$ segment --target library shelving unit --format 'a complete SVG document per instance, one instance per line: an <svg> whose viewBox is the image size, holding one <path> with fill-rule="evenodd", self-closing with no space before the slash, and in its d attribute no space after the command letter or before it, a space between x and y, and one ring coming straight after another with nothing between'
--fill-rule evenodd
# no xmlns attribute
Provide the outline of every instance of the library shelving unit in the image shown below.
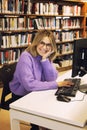
<svg viewBox="0 0 87 130"><path fill-rule="evenodd" d="M84 12L85 16L84 14L85 20L84 18L84 23L85 29L84 27L85 33L85 37L87 37L87 0L84 5L85 14Z"/></svg>
<svg viewBox="0 0 87 130"><path fill-rule="evenodd" d="M42 0L44 1L38 0L1 0L0 3L0 63L1 67L2 65L17 61L21 53L31 42L35 33L36 33L38 29L47 29L52 30L55 36L58 53L57 60L61 62L62 67L58 66L57 69L60 70L65 70L71 68L72 64L73 48L73 43L74 39L82 38L86 36L85 31L86 18L85 17L85 4L82 2L78 0Z"/></svg>

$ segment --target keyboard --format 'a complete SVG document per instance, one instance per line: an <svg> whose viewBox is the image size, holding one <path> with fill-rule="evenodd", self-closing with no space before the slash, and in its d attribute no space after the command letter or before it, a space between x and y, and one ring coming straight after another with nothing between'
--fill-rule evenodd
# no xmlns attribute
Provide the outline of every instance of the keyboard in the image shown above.
<svg viewBox="0 0 87 130"><path fill-rule="evenodd" d="M57 94L57 96L61 94L62 95L74 97L76 96L76 93L79 88L81 80L80 78L68 78L70 79L65 79L65 82L67 80L73 82L74 84L74 85L70 87L66 87L58 88L58 89L55 94L56 96Z"/></svg>

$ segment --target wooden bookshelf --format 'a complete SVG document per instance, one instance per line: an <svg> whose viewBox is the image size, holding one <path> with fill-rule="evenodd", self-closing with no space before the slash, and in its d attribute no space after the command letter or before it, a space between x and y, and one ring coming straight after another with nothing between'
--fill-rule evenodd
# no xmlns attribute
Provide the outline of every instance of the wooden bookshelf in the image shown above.
<svg viewBox="0 0 87 130"><path fill-rule="evenodd" d="M42 0L44 1L36 0L9 0L1 0L0 3L0 42L1 40L0 47L0 65L1 65L12 62L16 62L18 59L21 53L31 42L35 33L40 29L45 29L52 30L55 36L58 53L59 58L62 59L62 64L64 60L69 60L67 66L63 66L56 69L64 70L69 69L70 69L72 65L71 60L72 60L73 52L73 43L74 39L82 38L87 36L86 31L86 21L87 17L86 12L87 8L86 4L81 1L77 0L61 0L63 1L57 0Z"/></svg>
<svg viewBox="0 0 87 130"><path fill-rule="evenodd" d="M83 11L85 15L84 16L84 22L83 23L85 27L84 29L85 33L86 34L84 34L86 38L87 36L87 2L85 2L84 6Z"/></svg>

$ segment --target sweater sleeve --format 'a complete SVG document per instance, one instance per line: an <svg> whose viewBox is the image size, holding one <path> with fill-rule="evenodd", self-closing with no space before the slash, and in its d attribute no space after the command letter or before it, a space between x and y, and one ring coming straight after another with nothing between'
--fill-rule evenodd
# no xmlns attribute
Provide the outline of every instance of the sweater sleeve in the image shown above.
<svg viewBox="0 0 87 130"><path fill-rule="evenodd" d="M41 62L43 69L43 73L46 81L53 81L57 79L58 75L58 73L56 69L54 68L53 63L49 61L49 59L48 59L44 61L41 61Z"/></svg>

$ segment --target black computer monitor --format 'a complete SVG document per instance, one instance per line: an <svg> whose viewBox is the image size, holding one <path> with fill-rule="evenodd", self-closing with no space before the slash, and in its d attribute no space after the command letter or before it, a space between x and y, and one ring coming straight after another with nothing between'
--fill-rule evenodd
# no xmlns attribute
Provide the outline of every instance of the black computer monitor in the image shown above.
<svg viewBox="0 0 87 130"><path fill-rule="evenodd" d="M85 74L87 74L87 38L82 38L84 39L79 39L74 41L73 55L72 64L72 77L74 77L78 75L81 77L82 76ZM79 91L80 91L87 94L87 83L85 84L83 84L79 86Z"/></svg>
<svg viewBox="0 0 87 130"><path fill-rule="evenodd" d="M82 76L87 73L87 38L83 38L83 39L74 40L73 54L72 65L72 77L78 76L76 75Z"/></svg>

